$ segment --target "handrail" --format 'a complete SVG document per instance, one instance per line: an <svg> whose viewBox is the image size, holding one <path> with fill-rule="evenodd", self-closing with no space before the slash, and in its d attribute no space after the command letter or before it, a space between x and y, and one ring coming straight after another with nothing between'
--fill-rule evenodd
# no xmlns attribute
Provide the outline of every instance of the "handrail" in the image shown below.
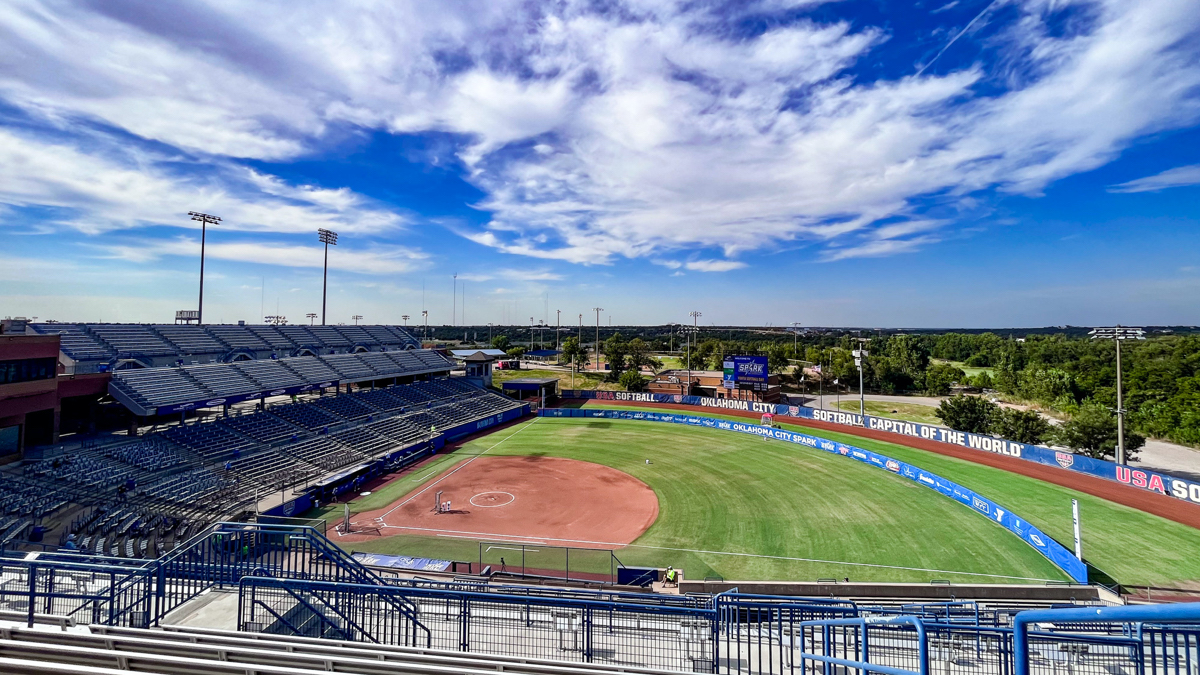
<svg viewBox="0 0 1200 675"><path fill-rule="evenodd" d="M1014 675L1030 675L1029 656L1029 623L1091 623L1172 622L1193 623L1200 622L1200 603L1179 603L1167 605L1102 607L1038 610L1029 610L1017 613L1013 620ZM1088 640L1101 636L1088 636ZM1066 637L1055 633L1056 637Z"/></svg>
<svg viewBox="0 0 1200 675"><path fill-rule="evenodd" d="M929 669L928 647L924 622L919 618L911 616L893 617L851 618L802 621L798 624L801 628L808 626L826 628L833 626L856 626L859 631L860 660L856 661L814 654L806 652L802 643L800 658L807 659L859 669L869 672L877 672L886 675L928 675ZM909 625L915 629L917 635L918 651L918 671L914 671L869 663L868 626L898 626Z"/></svg>

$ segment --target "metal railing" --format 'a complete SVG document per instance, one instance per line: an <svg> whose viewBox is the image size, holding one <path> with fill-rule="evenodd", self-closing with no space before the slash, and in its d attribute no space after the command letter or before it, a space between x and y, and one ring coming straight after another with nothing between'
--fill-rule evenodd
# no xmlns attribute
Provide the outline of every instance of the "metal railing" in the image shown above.
<svg viewBox="0 0 1200 675"><path fill-rule="evenodd" d="M443 650L579 662L612 664L715 673L719 662L718 629L715 610L705 608L625 603L616 601L478 592L407 586L376 586L248 577L242 580L238 623L240 631L337 636L344 639L399 645L415 644ZM413 606L416 611L411 616L381 607L385 599Z"/></svg>

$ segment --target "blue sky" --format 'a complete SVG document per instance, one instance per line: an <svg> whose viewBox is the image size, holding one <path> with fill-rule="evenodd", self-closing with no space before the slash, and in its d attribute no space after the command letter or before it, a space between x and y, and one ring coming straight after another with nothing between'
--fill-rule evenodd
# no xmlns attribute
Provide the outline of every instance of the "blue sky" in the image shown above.
<svg viewBox="0 0 1200 675"><path fill-rule="evenodd" d="M329 322L392 322L429 310L430 323L513 323L595 320L590 308L603 306L605 323L666 323L701 310L703 323L961 327L1200 323L1200 13L1193 2L1171 0L958 0L926 2L775 0L724 2L646 0L317 3L145 2L63 3L13 0L0 11L0 314L79 321L165 321L196 304L199 234L187 211L213 212L224 220L207 234L205 312L207 321L254 321L278 311L295 323L320 310L321 254L314 230L323 226L342 234L330 257ZM464 296L451 303L452 274Z"/></svg>

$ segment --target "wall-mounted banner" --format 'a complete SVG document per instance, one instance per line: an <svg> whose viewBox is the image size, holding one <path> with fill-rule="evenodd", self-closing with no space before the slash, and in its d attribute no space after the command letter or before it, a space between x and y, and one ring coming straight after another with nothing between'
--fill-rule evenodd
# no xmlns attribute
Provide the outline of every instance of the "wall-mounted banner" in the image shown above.
<svg viewBox="0 0 1200 675"><path fill-rule="evenodd" d="M1036 445L1018 443L1010 440L955 430L944 427L844 412L789 405L704 397L612 391L563 390L562 398L682 404L706 408L727 409L795 417L836 424L890 432L912 437L952 444L981 451L1004 455L1110 480L1200 505L1200 483L1158 472L1118 465L1112 462Z"/></svg>
<svg viewBox="0 0 1200 675"><path fill-rule="evenodd" d="M763 426L684 414L635 411L561 408L538 410L539 417L580 417L622 419L662 422L700 426L766 437L806 446L847 457L906 478L958 501L1009 530L1041 553L1076 582L1087 583L1087 568L1069 550L1005 507L967 488L919 467L867 450L804 434Z"/></svg>

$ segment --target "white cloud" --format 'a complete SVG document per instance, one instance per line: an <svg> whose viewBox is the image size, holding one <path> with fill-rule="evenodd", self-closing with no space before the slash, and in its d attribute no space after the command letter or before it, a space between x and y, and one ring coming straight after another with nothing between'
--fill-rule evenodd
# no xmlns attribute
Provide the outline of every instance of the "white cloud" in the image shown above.
<svg viewBox="0 0 1200 675"><path fill-rule="evenodd" d="M1157 191L1170 188L1196 185L1200 184L1200 164L1173 168L1154 175L1111 186L1107 191L1118 193L1133 193Z"/></svg>
<svg viewBox="0 0 1200 675"><path fill-rule="evenodd" d="M260 241L250 242L219 243L210 241L205 246L205 258L291 267L321 269L324 264L324 251L322 247L289 245ZM426 255L418 251L398 246L381 246L365 249L355 249L339 246L329 254L330 269L361 273L380 274L401 274L413 270ZM126 260L137 263L156 261L166 256L184 256L199 259L200 241L189 237L178 237L171 239L138 240L121 244L103 244L96 247L106 253L106 257Z"/></svg>
<svg viewBox="0 0 1200 675"><path fill-rule="evenodd" d="M724 272L739 269L746 267L745 263L737 261L721 260L701 260L689 261L683 265L687 270L706 272Z"/></svg>
<svg viewBox="0 0 1200 675"><path fill-rule="evenodd" d="M0 128L0 203L12 206L56 207L70 213L60 223L90 234L156 224L199 228L187 215L188 209L218 214L224 221L210 229L287 233L310 232L322 227L350 233L378 234L397 229L404 222L400 216L350 191L291 186L274 176L216 165L204 175L178 175L167 168L176 158L102 146L85 147L65 142L53 142Z"/></svg>
<svg viewBox="0 0 1200 675"><path fill-rule="evenodd" d="M460 232L470 240L513 255L598 265L620 257L661 259L720 249L726 259L691 263L730 266L738 255L796 239L821 242L828 258L896 254L940 239L922 227L921 200L933 195L951 206L974 191L992 189L1036 195L1051 181L1107 163L1138 136L1194 122L1198 113L1196 44L1200 13L1179 0L1076 0L1092 20L1087 33L1058 34L1048 27L1063 2L1012 0L1018 18L1000 32L1007 90L983 67L879 81L850 78L846 72L890 37L883 29L810 21L776 23L755 37L730 37L704 3L628 0L604 15L582 0L547 5L516 0L467 0L455 3L366 2L333 10L326 3L294 2L285 13L270 5L114 3L49 5L36 0L15 0L0 7L0 98L49 125L73 129L81 120L114 127L194 153L192 161L222 166L225 157L292 158L321 147L348 126L404 132L449 131L469 139L460 151L472 181L488 194L479 206L494 214L487 226ZM82 212L73 225L95 231L179 218L181 208L220 209L229 223L263 231L292 232L319 226L354 232L383 232L400 225L399 217L346 190L290 185L272 176L223 168L218 180L181 179L159 166L159 157L114 160L110 152L11 133L0 139L0 199L16 205L67 207ZM747 10L782 13L808 2L764 0Z"/></svg>

